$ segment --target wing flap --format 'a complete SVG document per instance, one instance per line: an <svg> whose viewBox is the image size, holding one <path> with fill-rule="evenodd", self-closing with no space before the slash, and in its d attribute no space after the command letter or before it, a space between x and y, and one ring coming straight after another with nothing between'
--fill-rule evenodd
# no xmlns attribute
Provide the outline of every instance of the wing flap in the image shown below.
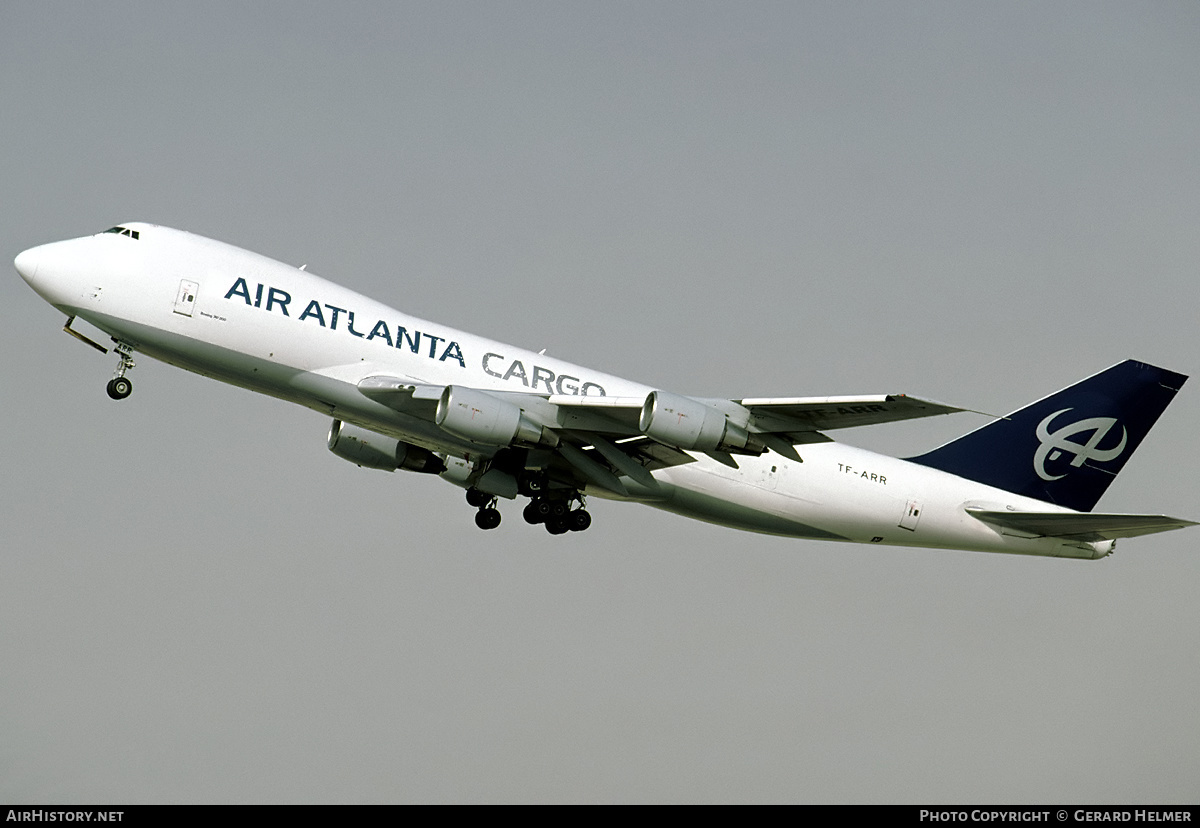
<svg viewBox="0 0 1200 828"><path fill-rule="evenodd" d="M1184 528L1197 524L1196 522L1162 515L1106 514L1064 512L1020 512L996 511L968 508L967 512L976 518L991 525L1037 536L1056 537L1073 540L1091 542L1133 537Z"/></svg>

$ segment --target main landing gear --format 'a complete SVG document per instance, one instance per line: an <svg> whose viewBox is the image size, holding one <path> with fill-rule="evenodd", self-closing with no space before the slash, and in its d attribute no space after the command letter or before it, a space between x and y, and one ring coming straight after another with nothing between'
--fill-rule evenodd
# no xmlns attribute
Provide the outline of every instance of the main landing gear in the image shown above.
<svg viewBox="0 0 1200 828"><path fill-rule="evenodd" d="M531 525L544 524L549 533L555 535L563 534L569 531L585 531L591 524L591 515L586 510L583 496L578 493L571 493L568 497L550 498L542 496L533 497L523 510L523 519ZM571 509L571 504L577 498L579 502L579 508Z"/></svg>
<svg viewBox="0 0 1200 828"><path fill-rule="evenodd" d="M489 530L497 528L501 521L501 516L496 507L497 498L476 488L467 489L466 497L468 504L478 509L475 518L476 525L482 530Z"/></svg>
<svg viewBox="0 0 1200 828"><path fill-rule="evenodd" d="M119 363L113 378L108 382L106 389L109 396L115 400L123 400L132 393L132 383L125 375L126 371L136 366L132 358L132 347L125 342L118 342L114 350L118 353Z"/></svg>
<svg viewBox="0 0 1200 828"><path fill-rule="evenodd" d="M591 524L591 515L586 511L583 494L572 492L555 492L555 496L539 495L533 496L522 512L524 520L531 525L543 524L548 532L553 535L565 534L569 531L585 531ZM496 507L497 498L476 488L469 488L466 494L468 504L478 509L475 518L476 525L481 529L488 530L496 528L501 523L501 516ZM580 503L578 508L570 508L576 500Z"/></svg>

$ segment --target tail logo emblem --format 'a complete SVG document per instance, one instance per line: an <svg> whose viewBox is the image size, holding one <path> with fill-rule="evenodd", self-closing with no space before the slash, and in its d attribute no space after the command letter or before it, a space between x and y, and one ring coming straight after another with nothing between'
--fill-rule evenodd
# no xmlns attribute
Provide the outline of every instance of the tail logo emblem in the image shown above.
<svg viewBox="0 0 1200 828"><path fill-rule="evenodd" d="M1122 425L1119 445L1109 449L1100 449L1099 445L1118 424L1115 418L1100 417L1085 419L1063 426L1052 432L1049 430L1051 422L1063 414L1073 409L1061 409L1047 417L1037 426L1036 434L1041 444L1034 455L1033 466L1040 478L1050 481L1062 478L1065 474L1053 475L1047 472L1045 465L1047 461L1057 461L1065 451L1074 455L1069 465L1077 468L1082 466L1085 461L1108 462L1120 456L1127 444L1127 432ZM1071 436L1090 431L1092 435L1085 444L1070 441Z"/></svg>

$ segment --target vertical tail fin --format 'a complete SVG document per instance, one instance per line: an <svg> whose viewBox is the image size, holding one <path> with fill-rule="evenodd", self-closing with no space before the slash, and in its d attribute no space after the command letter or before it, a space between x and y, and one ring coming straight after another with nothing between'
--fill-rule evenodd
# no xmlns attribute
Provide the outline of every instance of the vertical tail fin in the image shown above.
<svg viewBox="0 0 1200 828"><path fill-rule="evenodd" d="M1001 489L1080 511L1090 511L1185 382L1187 376L1129 359L991 423L911 461Z"/></svg>

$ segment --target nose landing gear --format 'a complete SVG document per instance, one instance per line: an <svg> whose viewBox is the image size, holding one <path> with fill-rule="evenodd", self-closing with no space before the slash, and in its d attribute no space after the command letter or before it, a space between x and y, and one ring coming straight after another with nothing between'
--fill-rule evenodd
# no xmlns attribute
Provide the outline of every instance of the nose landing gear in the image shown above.
<svg viewBox="0 0 1200 828"><path fill-rule="evenodd" d="M119 363L113 377L108 383L106 387L107 394L114 400L123 400L132 393L132 382L124 376L126 371L136 366L132 358L132 348L128 343L118 342L114 350L118 353Z"/></svg>
<svg viewBox="0 0 1200 828"><path fill-rule="evenodd" d="M129 396L132 391L131 381L126 378L122 377L110 380L106 387L107 394L114 400L120 400Z"/></svg>

